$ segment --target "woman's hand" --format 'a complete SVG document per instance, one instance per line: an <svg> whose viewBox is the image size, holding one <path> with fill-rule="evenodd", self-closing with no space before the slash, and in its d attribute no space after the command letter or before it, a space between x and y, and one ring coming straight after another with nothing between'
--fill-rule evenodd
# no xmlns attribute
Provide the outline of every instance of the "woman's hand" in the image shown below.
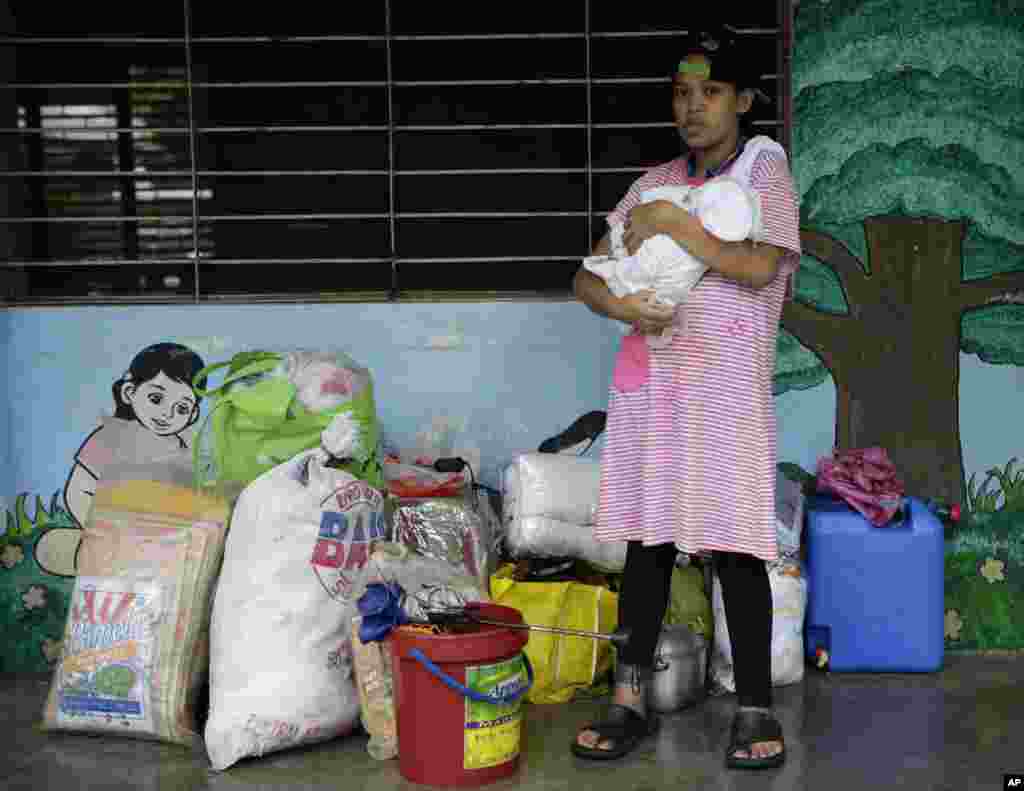
<svg viewBox="0 0 1024 791"><path fill-rule="evenodd" d="M661 233L668 233L670 228L674 230L691 222L699 222L692 215L668 201L658 200L635 206L628 214L624 226L623 242L629 255L634 255L646 239Z"/></svg>
<svg viewBox="0 0 1024 791"><path fill-rule="evenodd" d="M620 320L632 324L635 330L643 334L659 334L666 328L672 325L675 311L673 307L654 301L654 291L646 290L622 297L619 301L620 308L619 313Z"/></svg>

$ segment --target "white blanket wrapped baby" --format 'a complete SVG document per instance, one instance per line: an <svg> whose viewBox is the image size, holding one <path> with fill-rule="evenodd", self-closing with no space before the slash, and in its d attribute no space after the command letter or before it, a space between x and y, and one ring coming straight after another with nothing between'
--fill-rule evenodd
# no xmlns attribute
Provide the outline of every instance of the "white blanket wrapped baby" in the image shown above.
<svg viewBox="0 0 1024 791"><path fill-rule="evenodd" d="M674 307L683 304L708 267L665 234L657 234L645 240L635 254L629 256L623 244L624 226L618 223L611 227L611 255L584 257L583 266L603 279L614 296L622 297L645 290L651 290L655 301ZM666 200L696 216L707 232L724 241L738 241L749 238L756 240L761 230L761 208L759 198L755 192L729 176L719 176L698 187L682 186L664 186L644 191L641 195L641 203ZM659 336L647 336L651 346L665 346L672 340L673 328L669 327Z"/></svg>

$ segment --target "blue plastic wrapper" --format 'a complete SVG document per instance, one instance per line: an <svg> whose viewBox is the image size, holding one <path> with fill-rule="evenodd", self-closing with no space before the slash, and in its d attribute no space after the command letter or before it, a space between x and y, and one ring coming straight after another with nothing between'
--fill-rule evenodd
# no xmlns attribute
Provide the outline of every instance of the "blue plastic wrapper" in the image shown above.
<svg viewBox="0 0 1024 791"><path fill-rule="evenodd" d="M368 585L365 592L357 601L358 612L363 616L358 635L363 643L384 640L395 627L409 622L409 618L402 607L406 591L396 582L388 583L376 582Z"/></svg>

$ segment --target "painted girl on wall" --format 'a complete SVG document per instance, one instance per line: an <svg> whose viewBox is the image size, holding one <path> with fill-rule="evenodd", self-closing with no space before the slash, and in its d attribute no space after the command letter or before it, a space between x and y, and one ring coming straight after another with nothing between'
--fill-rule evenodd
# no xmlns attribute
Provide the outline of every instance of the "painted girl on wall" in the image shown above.
<svg viewBox="0 0 1024 791"><path fill-rule="evenodd" d="M74 576L75 558L80 540L79 532L88 517L97 481L102 478L104 469L112 463L142 463L181 454L188 456L193 439L193 426L198 419L200 398L191 387L193 378L204 366L203 360L192 350L176 343L158 343L139 351L124 375L113 383L114 416L106 418L85 440L77 452L64 489L65 506L78 528L54 528L42 536L36 546L36 559L41 568L53 575Z"/></svg>

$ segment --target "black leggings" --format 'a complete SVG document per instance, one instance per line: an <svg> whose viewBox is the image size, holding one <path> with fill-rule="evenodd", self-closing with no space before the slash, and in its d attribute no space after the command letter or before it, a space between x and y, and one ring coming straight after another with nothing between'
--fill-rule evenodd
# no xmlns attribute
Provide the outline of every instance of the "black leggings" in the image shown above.
<svg viewBox="0 0 1024 791"><path fill-rule="evenodd" d="M772 602L770 585L764 561L749 554L714 552L714 565L721 583L732 653L738 705L771 707L771 656ZM618 654L620 662L644 668L651 668L668 602L673 567L678 550L672 543L646 547L640 541L629 541L619 603L619 626L630 629L630 639Z"/></svg>

